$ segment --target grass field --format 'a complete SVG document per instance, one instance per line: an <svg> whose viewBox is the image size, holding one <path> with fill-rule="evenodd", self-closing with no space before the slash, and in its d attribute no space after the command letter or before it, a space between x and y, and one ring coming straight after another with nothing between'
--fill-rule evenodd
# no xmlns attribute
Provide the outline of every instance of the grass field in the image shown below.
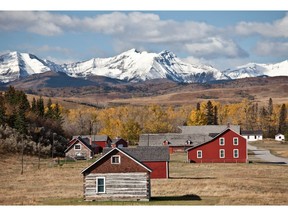
<svg viewBox="0 0 288 216"><path fill-rule="evenodd" d="M83 176L80 174L82 169L91 164L91 161L84 161L55 164L49 159L41 160L40 169L38 169L38 162L36 157L24 156L24 172L21 176L21 161L19 156L5 156L1 155L0 164L0 182L1 186L0 191L0 205L131 205L241 205L288 205L288 166L251 163L245 164L190 164L185 162L186 155L180 153L171 155L170 170L170 178L162 180L151 180L152 198L150 202L87 202L83 200Z"/></svg>

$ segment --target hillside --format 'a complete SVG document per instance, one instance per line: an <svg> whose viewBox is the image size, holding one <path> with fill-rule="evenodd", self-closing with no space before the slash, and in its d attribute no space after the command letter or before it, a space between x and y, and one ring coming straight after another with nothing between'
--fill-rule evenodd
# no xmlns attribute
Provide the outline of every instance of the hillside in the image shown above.
<svg viewBox="0 0 288 216"><path fill-rule="evenodd" d="M23 90L32 95L40 95L53 98L58 100L70 107L74 107L78 104L97 106L112 106L124 104L132 104L137 105L154 104L179 105L188 104L193 105L204 100L214 100L223 103L228 103L239 102L246 98L259 103L266 103L270 97L273 98L274 104L288 102L288 77L266 77L246 78L242 79L201 84L196 83L184 84L173 82L165 79L153 80L137 83L129 83L118 80L111 79L103 77L99 77L89 80L72 78L66 83L66 87L58 87L58 83L64 86L64 82L68 76L64 74L46 73L39 75L34 75L39 77L36 81L28 77L22 80L11 83L15 87ZM10 85L2 85L2 89Z"/></svg>

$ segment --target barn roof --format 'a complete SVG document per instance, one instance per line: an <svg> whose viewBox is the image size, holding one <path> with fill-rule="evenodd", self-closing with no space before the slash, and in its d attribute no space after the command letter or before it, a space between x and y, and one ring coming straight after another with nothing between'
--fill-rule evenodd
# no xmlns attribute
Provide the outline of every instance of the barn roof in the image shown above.
<svg viewBox="0 0 288 216"><path fill-rule="evenodd" d="M182 132L182 134L203 134L207 135L212 134L218 134L220 133L229 127L230 128L237 133L241 134L240 133L240 125L204 125L202 126L179 126Z"/></svg>
<svg viewBox="0 0 288 216"><path fill-rule="evenodd" d="M88 138L90 139L91 137L91 141L104 141L111 140L111 138L107 135L81 135L82 138ZM73 138L78 137L80 136L73 136Z"/></svg>
<svg viewBox="0 0 288 216"><path fill-rule="evenodd" d="M144 134L140 135L139 144L139 146L162 146L164 141L168 141L169 146L186 146L188 142L186 141L190 141L193 145L200 144L204 142L212 139L212 137L207 134L185 134L171 133L167 133L165 134Z"/></svg>
<svg viewBox="0 0 288 216"><path fill-rule="evenodd" d="M169 161L170 159L169 149L168 146L139 146L136 148L121 148L121 150L127 153L142 162L155 161L153 162L160 161ZM103 151L103 153L107 152L112 149L110 148L104 148Z"/></svg>
<svg viewBox="0 0 288 216"><path fill-rule="evenodd" d="M138 164L147 170L147 171L152 172L152 170L142 163L136 158L124 151L123 150L116 147L116 148L111 149L105 154L100 158L93 163L89 166L83 170L82 170L81 174L83 174L95 165L100 162L106 157L110 154L114 152L115 151L121 152L123 154L134 161L134 162Z"/></svg>

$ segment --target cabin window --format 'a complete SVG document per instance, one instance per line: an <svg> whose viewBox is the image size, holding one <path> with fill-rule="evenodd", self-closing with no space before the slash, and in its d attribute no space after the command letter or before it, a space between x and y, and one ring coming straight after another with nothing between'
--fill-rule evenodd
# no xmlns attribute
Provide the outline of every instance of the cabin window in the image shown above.
<svg viewBox="0 0 288 216"><path fill-rule="evenodd" d="M233 145L238 145L238 137L234 137L233 140Z"/></svg>
<svg viewBox="0 0 288 216"><path fill-rule="evenodd" d="M74 147L75 150L81 150L81 145L80 144L76 144Z"/></svg>
<svg viewBox="0 0 288 216"><path fill-rule="evenodd" d="M219 141L219 145L224 146L225 144L225 138L220 138Z"/></svg>
<svg viewBox="0 0 288 216"><path fill-rule="evenodd" d="M198 150L197 153L197 158L202 158L202 150Z"/></svg>
<svg viewBox="0 0 288 216"><path fill-rule="evenodd" d="M238 149L234 149L233 152L233 157L235 158L239 158L239 150Z"/></svg>
<svg viewBox="0 0 288 216"><path fill-rule="evenodd" d="M119 155L115 155L111 157L111 163L114 164L120 164L120 156Z"/></svg>
<svg viewBox="0 0 288 216"><path fill-rule="evenodd" d="M221 158L225 158L225 150L224 149L220 149L219 154L220 159Z"/></svg>
<svg viewBox="0 0 288 216"><path fill-rule="evenodd" d="M96 193L105 193L105 178L103 177L96 177Z"/></svg>

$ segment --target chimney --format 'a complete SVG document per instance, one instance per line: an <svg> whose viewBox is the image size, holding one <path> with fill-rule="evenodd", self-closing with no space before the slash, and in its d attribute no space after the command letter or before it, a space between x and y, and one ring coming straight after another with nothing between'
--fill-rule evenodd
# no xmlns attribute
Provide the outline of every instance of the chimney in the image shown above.
<svg viewBox="0 0 288 216"><path fill-rule="evenodd" d="M116 144L114 143L112 143L111 146L112 149L116 148Z"/></svg>
<svg viewBox="0 0 288 216"><path fill-rule="evenodd" d="M227 128L230 128L230 122L227 123Z"/></svg>

